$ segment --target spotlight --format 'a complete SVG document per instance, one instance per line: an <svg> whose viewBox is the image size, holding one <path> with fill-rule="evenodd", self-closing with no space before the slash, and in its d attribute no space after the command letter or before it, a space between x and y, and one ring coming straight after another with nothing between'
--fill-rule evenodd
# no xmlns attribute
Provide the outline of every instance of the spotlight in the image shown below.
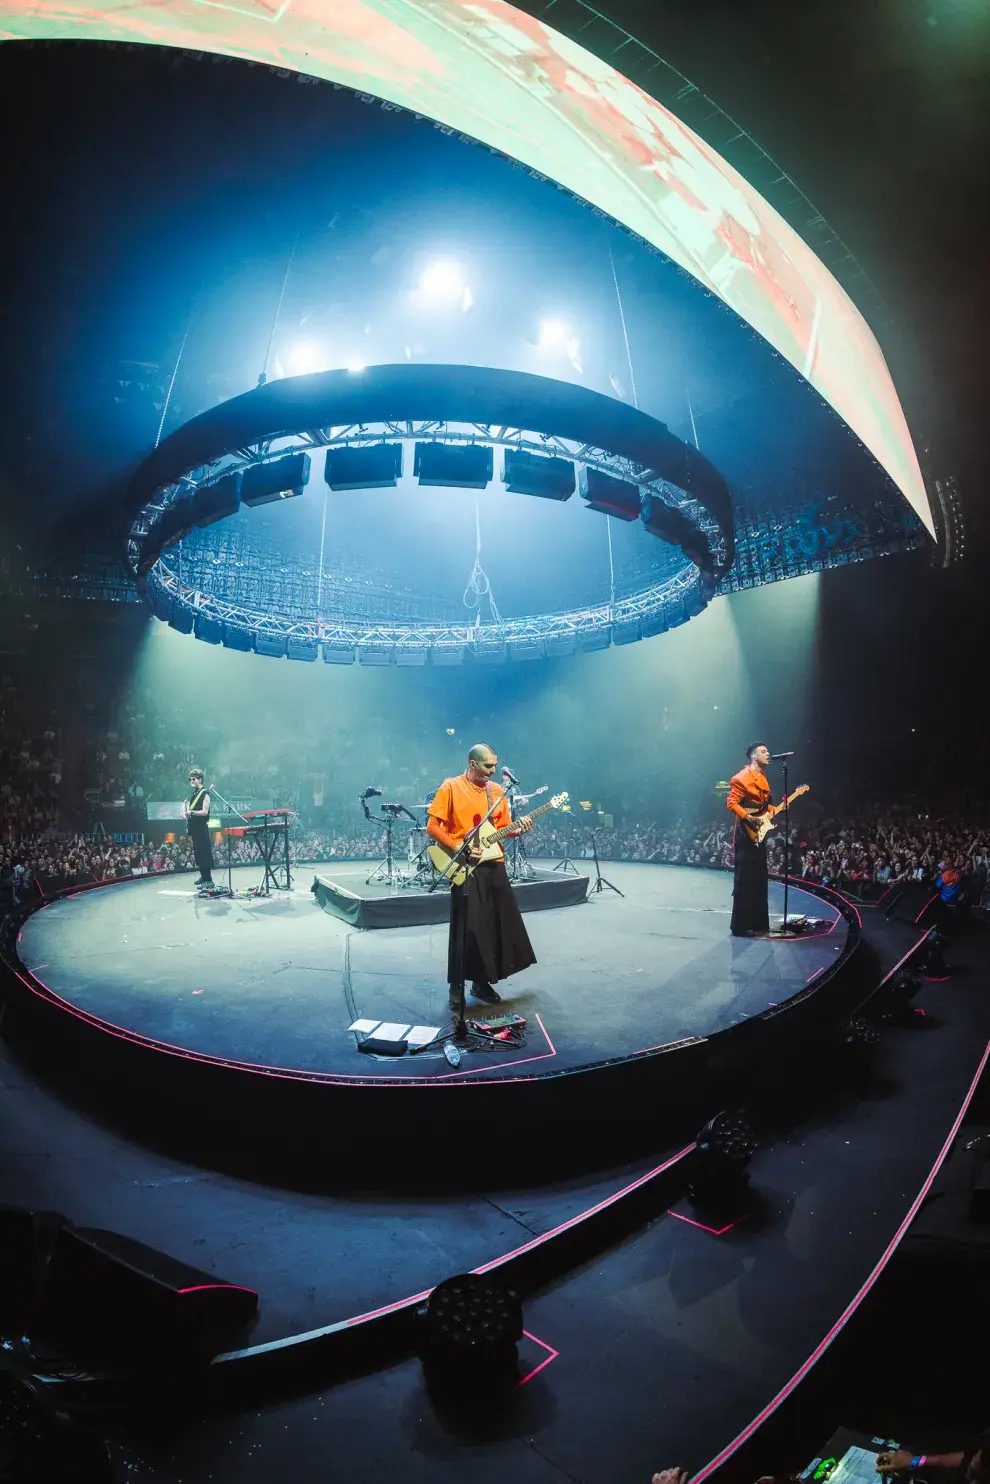
<svg viewBox="0 0 990 1484"><path fill-rule="evenodd" d="M927 961L913 965L909 965L899 969L883 987L878 998L877 1013L883 1022L902 1026L927 1024L924 1014L911 1003L919 991L926 976ZM937 941L937 935L934 931L929 936L929 944L933 936Z"/></svg>
<svg viewBox="0 0 990 1484"><path fill-rule="evenodd" d="M697 1137L697 1153L705 1162L709 1168L721 1175L745 1170L757 1146L757 1140L752 1126L746 1114L740 1110L721 1112L707 1123Z"/></svg>
<svg viewBox="0 0 990 1484"><path fill-rule="evenodd" d="M304 340L295 343L289 348L286 359L290 370L295 374L310 374L324 369L328 363L328 357L324 349L316 340Z"/></svg>
<svg viewBox="0 0 990 1484"><path fill-rule="evenodd" d="M418 1315L421 1329L420 1353L430 1383L454 1391L473 1391L481 1384L491 1388L499 1382L513 1384L517 1379L517 1344L523 1333L522 1305L515 1291L490 1276L464 1273L447 1279L435 1288Z"/></svg>
<svg viewBox="0 0 990 1484"><path fill-rule="evenodd" d="M747 1115L741 1110L724 1110L711 1119L698 1134L688 1187L688 1195L693 1204L719 1216L720 1223L738 1219L748 1187L747 1167L757 1146L755 1133Z"/></svg>
<svg viewBox="0 0 990 1484"><path fill-rule="evenodd" d="M880 1043L880 1030L877 1025L863 1017L853 1017L844 1025L842 1035L843 1043L849 1050L861 1053L872 1050Z"/></svg>
<svg viewBox="0 0 990 1484"><path fill-rule="evenodd" d="M540 322L538 344L543 349L564 349L574 337L570 326L565 320L557 318L546 318Z"/></svg>
<svg viewBox="0 0 990 1484"><path fill-rule="evenodd" d="M464 299L470 299L470 291L465 282L463 271L458 263L450 260L439 260L423 273L419 281L419 291L431 300L449 302L461 301L465 309L470 306Z"/></svg>

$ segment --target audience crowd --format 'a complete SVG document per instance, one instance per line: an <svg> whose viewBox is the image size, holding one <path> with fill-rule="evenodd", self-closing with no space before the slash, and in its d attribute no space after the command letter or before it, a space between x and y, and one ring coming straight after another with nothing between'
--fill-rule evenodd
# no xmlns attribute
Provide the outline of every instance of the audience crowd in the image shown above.
<svg viewBox="0 0 990 1484"><path fill-rule="evenodd" d="M260 697L252 736L198 715L194 725L180 694L163 722L150 692L134 687L109 717L94 705L70 705L68 720L6 675L0 673L0 890L8 897L140 873L193 869L191 847L176 819L146 819L148 802L182 797L189 764L211 757L211 782L239 808L289 807L294 813L290 855L298 863L377 859L383 852L384 823L378 816L378 798L368 801L374 818L366 820L358 798L366 786L383 781L422 823L426 803L461 743L441 727L417 746L415 759L390 756L388 717L365 716L360 731L341 720L328 740L320 727L289 729L266 714ZM898 881L935 881L947 871L955 872L969 901L982 900L990 861L990 824L964 810L904 804L833 817L803 804L790 816L790 872L869 901ZM624 818L585 812L546 815L526 844L533 857L591 859L593 829L600 859L731 869L733 820L715 799L707 819L650 819L646 802ZM405 817L397 822L393 848L398 859L411 859L422 846L423 837ZM251 840L237 839L229 846L234 864L257 863L259 853ZM771 869L783 868L784 823L779 818L769 846ZM278 761L256 739L279 736ZM214 846L218 861L226 859L226 842ZM201 740L198 752L187 739L194 734Z"/></svg>

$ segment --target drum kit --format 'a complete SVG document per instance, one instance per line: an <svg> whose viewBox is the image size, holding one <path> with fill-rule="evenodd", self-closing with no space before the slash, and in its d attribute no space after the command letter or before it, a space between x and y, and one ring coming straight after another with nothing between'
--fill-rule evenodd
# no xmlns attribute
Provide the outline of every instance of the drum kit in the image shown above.
<svg viewBox="0 0 990 1484"><path fill-rule="evenodd" d="M380 806L385 827L385 855L374 872L367 879L367 884L385 884L393 888L427 892L434 890L441 876L427 854L431 841L424 824L430 803L412 806L413 811L424 816L424 822L420 824L408 806L384 803ZM505 862L510 881L527 881L535 879L536 874L528 861L523 837L514 837L508 844ZM393 836L399 815L404 814L412 823L408 826L404 861L397 859ZM514 801L517 810L532 798L547 791L545 786L530 794L516 797ZM372 818L363 798L366 817Z"/></svg>

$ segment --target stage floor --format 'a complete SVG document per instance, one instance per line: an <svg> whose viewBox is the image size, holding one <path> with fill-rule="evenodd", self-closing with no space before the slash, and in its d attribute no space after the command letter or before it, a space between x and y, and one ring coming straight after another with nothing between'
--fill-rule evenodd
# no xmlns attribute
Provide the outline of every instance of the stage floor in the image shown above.
<svg viewBox="0 0 990 1484"><path fill-rule="evenodd" d="M472 1056L456 1075L438 1051L385 1059L358 1053L349 1025L360 1019L423 1027L447 1027L447 928L442 923L366 933L325 914L307 885L267 899L199 899L188 876L158 877L85 892L59 900L26 920L18 942L19 959L36 978L72 1006L142 1037L207 1056L334 1079L505 1077L563 1071L714 1033L759 1014L802 990L837 959L846 941L846 922L821 900L791 888L789 911L827 919L819 934L784 942L730 937L731 877L725 873L667 866L608 863L607 874L626 895L601 894L578 906L539 912L526 919L539 963L501 986L504 1008L527 1019L527 1047ZM255 868L234 871L234 890L255 884ZM771 883L771 919L782 911L782 888Z"/></svg>

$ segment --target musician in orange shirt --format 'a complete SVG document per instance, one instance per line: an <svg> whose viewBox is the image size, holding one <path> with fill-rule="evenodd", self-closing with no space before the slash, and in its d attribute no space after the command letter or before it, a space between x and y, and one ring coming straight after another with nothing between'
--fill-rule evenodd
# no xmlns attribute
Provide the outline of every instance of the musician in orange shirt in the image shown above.
<svg viewBox="0 0 990 1484"><path fill-rule="evenodd" d="M502 999L493 984L537 962L508 878L500 846L491 859L482 860L479 847L469 847L468 860L476 866L462 886L452 885L448 964L451 1010L459 1011L462 970L458 950L461 916L466 912L467 951L463 977L472 981L472 995L486 1003L495 1004ZM499 830L512 823L507 794L491 781L498 759L488 744L478 744L471 748L465 773L444 780L429 806L426 828L429 835L452 854L460 848L469 832L480 824L494 800L499 800L489 822ZM523 834L533 827L531 818L522 816L511 834Z"/></svg>
<svg viewBox="0 0 990 1484"><path fill-rule="evenodd" d="M728 810L737 816L734 829L734 874L733 903L730 930L734 936L758 936L769 932L767 845L754 841L746 826L754 816L776 811L765 769L771 760L769 750L764 743L754 743L747 749L748 765L732 777L726 803Z"/></svg>

